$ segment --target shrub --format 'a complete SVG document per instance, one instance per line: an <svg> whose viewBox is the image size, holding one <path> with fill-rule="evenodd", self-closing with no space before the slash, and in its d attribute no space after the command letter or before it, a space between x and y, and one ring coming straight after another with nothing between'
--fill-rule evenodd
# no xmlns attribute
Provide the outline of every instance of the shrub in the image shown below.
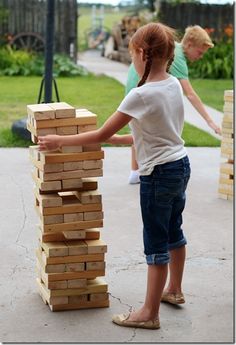
<svg viewBox="0 0 236 345"><path fill-rule="evenodd" d="M0 75L13 76L21 75L22 76L42 76L44 73L44 56L41 54L37 54L32 52L28 52L24 50L13 50L10 46L6 46L0 49ZM86 75L87 71L82 67L75 64L69 57L65 55L55 54L53 58L54 65L53 68L53 73L55 77L62 76L73 76Z"/></svg>
<svg viewBox="0 0 236 345"><path fill-rule="evenodd" d="M190 77L197 78L221 79L229 79L233 78L233 45L229 43L222 40L221 42L216 43L214 47L208 50L201 59L189 65L189 71Z"/></svg>

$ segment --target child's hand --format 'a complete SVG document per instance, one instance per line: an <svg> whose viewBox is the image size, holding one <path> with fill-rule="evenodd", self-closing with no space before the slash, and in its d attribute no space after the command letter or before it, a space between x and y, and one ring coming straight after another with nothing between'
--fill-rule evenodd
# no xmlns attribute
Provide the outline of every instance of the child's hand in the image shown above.
<svg viewBox="0 0 236 345"><path fill-rule="evenodd" d="M58 135L47 135L45 136L39 136L38 139L39 150L53 150L57 149L61 147L61 137Z"/></svg>
<svg viewBox="0 0 236 345"><path fill-rule="evenodd" d="M214 133L221 135L222 133L221 128L214 123L214 121L210 120L209 122L208 120L208 125L216 132Z"/></svg>

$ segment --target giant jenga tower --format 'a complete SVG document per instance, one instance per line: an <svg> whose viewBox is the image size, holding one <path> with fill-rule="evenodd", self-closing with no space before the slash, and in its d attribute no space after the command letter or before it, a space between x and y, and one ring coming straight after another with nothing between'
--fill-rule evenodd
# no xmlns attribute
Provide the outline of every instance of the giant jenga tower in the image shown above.
<svg viewBox="0 0 236 345"><path fill-rule="evenodd" d="M39 243L36 251L37 271L37 283L40 295L52 311L100 307L109 307L108 286L102 278L105 274L105 265L104 256L108 246L100 239L100 229L103 225L102 197L98 190L98 183L96 177L102 176L102 161L104 154L100 145L76 146L66 146L57 151L39 151L38 146L30 146L30 158L34 168L32 176L35 183L35 207L39 217L39 224L37 228ZM32 140L35 144L39 135L53 134L66 135L75 134L96 129L97 125L97 116L85 109L75 109L66 103L55 103L28 105L27 110L28 116L27 127L31 134Z"/></svg>
<svg viewBox="0 0 236 345"><path fill-rule="evenodd" d="M233 198L234 171L234 154L233 150L234 144L234 137L233 114L233 90L226 90L224 93L224 107L223 109L224 113L222 125L222 134L221 151L221 155L225 161L221 163L220 168L219 193L219 197L225 199L232 200Z"/></svg>

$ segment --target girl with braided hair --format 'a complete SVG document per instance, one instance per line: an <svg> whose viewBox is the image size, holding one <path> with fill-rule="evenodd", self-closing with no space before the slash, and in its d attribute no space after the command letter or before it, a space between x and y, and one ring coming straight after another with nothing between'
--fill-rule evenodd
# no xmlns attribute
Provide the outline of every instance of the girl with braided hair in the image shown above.
<svg viewBox="0 0 236 345"><path fill-rule="evenodd" d="M170 74L178 78L184 93L190 102L197 111L199 115L203 118L211 129L217 134L221 135L221 129L213 120L203 104L201 100L193 88L189 79L188 67L187 60L192 61L196 61L202 58L207 51L214 46L207 32L203 28L198 25L190 26L185 29L185 33L181 42L175 42L174 60L169 62ZM131 169L128 181L130 185L140 183L138 165L135 158L135 150L132 144L131 153ZM128 71L127 81L125 89L125 93L128 94L131 89L137 86L139 79L138 73L136 72L134 64L131 64Z"/></svg>
<svg viewBox="0 0 236 345"><path fill-rule="evenodd" d="M185 249L186 241L182 228L182 213L185 206L185 192L190 175L190 165L181 135L184 122L184 113L182 89L178 79L168 74L167 69L173 58L175 44L174 37L174 30L160 23L150 23L138 29L131 39L129 47L133 62L140 79L137 87L132 89L115 112L100 129L80 134L63 136L51 135L40 137L38 142L41 150L47 150L56 149L62 146L84 145L105 142L124 144L134 144L140 171L140 200L143 225L143 231L144 251L148 268L146 297L143 305L140 309L129 314L114 315L112 321L120 326L156 329L160 328L159 313L160 301L166 296L183 299L181 285L185 259ZM178 289L173 296L167 291L163 292L167 277L169 261L171 275L172 289ZM114 134L129 123L133 135L120 135Z"/></svg>

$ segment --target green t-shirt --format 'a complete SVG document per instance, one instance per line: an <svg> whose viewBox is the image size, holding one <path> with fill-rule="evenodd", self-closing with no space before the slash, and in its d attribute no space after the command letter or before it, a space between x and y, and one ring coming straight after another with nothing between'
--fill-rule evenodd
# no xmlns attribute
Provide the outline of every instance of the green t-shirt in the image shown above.
<svg viewBox="0 0 236 345"><path fill-rule="evenodd" d="M171 75L172 75L179 79L188 79L188 68L186 58L183 52L183 51L181 43L179 43L175 42L174 60L171 66L169 71ZM127 81L125 89L125 94L127 95L131 89L132 89L137 86L139 79L139 77L137 73L133 64L133 63L129 66Z"/></svg>
<svg viewBox="0 0 236 345"><path fill-rule="evenodd" d="M172 75L179 79L188 79L188 68L186 58L184 54L183 49L181 43L179 43L175 42L174 60L171 66L169 71L171 75Z"/></svg>

